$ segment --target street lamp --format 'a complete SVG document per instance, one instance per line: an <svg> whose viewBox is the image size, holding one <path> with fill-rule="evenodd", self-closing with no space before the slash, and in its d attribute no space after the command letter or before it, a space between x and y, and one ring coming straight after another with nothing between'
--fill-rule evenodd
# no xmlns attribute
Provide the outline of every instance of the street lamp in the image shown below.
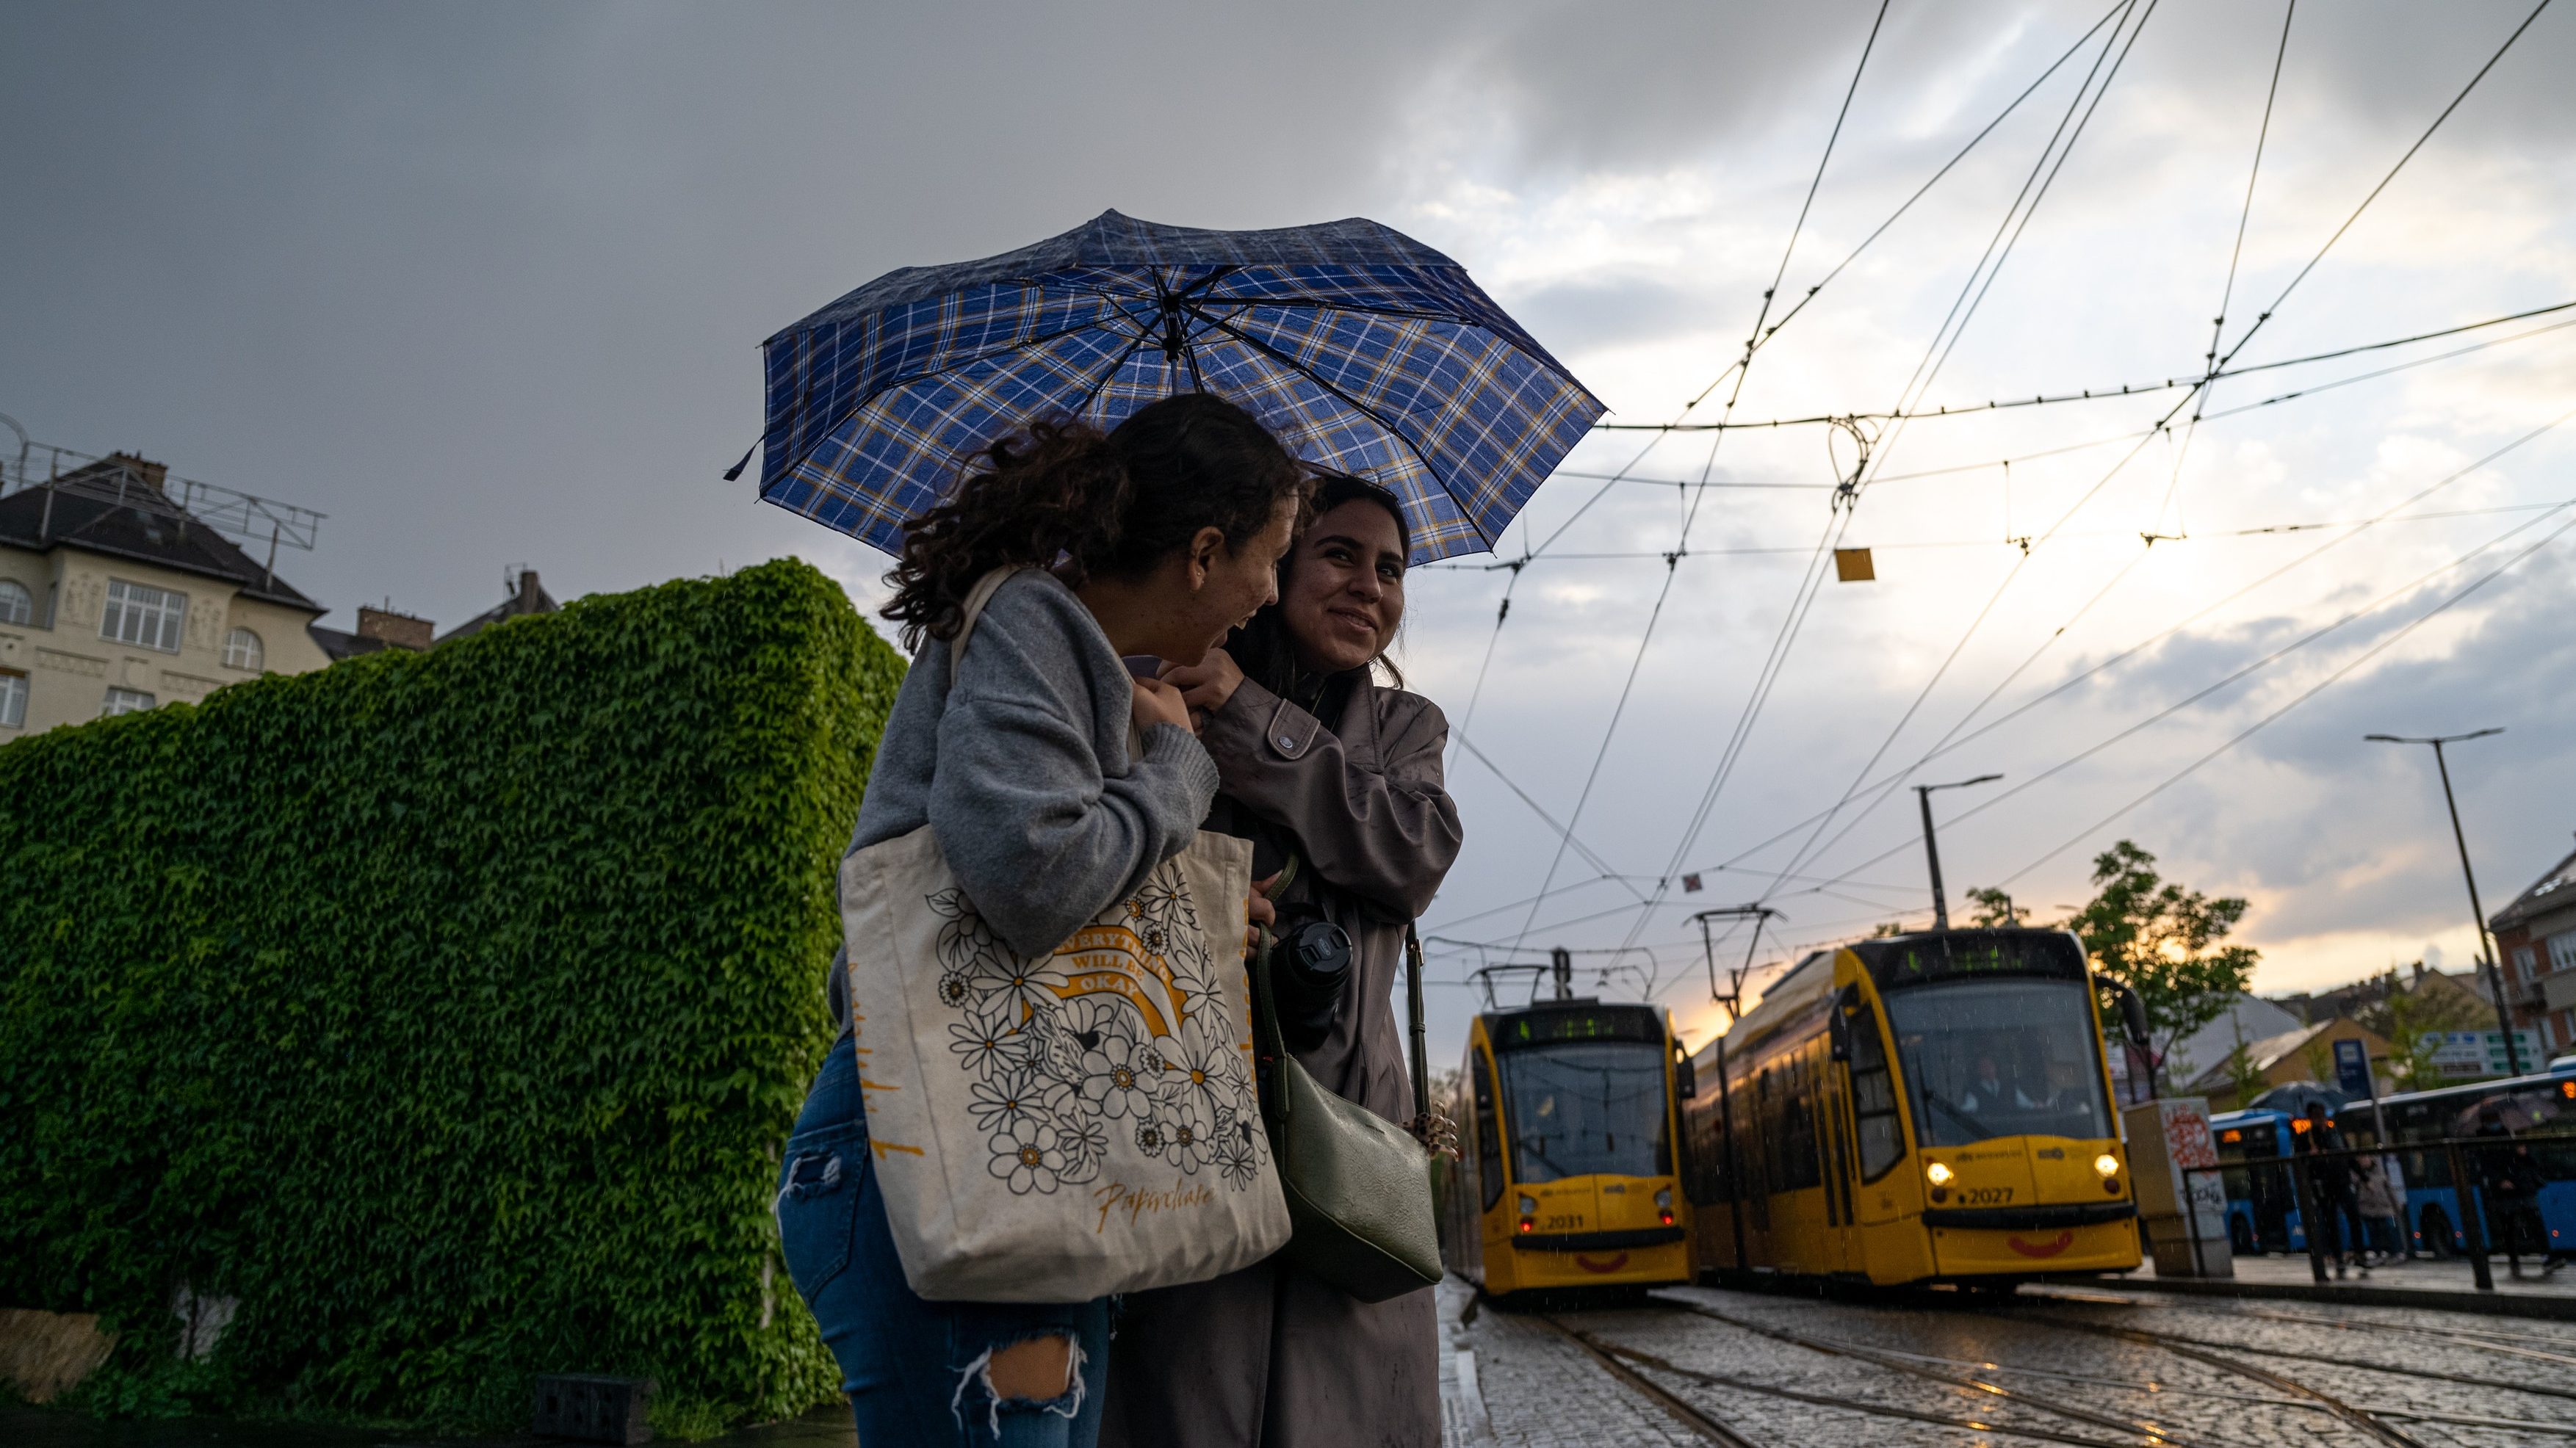
<svg viewBox="0 0 2576 1448"><path fill-rule="evenodd" d="M2503 1040L2509 1077L2522 1075L2500 966L2479 898L2443 750L2446 744L2477 739L2504 732L2499 726L2454 736L2412 737L2372 734L2365 736L2366 741L2430 745L2434 751L2467 886L2470 902Z"/></svg>
<svg viewBox="0 0 2576 1448"><path fill-rule="evenodd" d="M1929 795L1936 790L1966 787L2001 780L2002 774L1991 773L1967 780L1942 784L1912 786L1918 795L1929 867L1936 930L1947 930L1949 926Z"/></svg>

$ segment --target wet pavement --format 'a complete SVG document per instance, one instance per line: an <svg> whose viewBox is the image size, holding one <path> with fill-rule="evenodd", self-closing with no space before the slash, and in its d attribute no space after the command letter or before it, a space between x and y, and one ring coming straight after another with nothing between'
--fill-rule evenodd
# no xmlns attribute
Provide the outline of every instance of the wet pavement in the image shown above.
<svg viewBox="0 0 2576 1448"><path fill-rule="evenodd" d="M1439 1287L1446 1441L1461 1448L1722 1444L1768 1448L1873 1448L1887 1444L2075 1445L2082 1448L2505 1448L2576 1443L2576 1323L2378 1305L2172 1297L2132 1283L2033 1287L2008 1298L1929 1291L1836 1298L1703 1287L1669 1289L1631 1300L1559 1303L1544 1311L1499 1309L1453 1278ZM0 1408L0 1443L12 1448L392 1448L425 1443L416 1435L225 1421L103 1422L35 1409ZM708 1441L717 1448L857 1448L847 1411L837 1406ZM437 1448L530 1448L549 1439L444 1440Z"/></svg>

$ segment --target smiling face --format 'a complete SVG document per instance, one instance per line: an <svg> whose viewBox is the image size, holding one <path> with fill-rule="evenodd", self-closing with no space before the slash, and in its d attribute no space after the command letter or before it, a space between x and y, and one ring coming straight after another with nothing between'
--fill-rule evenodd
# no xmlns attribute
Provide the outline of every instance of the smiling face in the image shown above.
<svg viewBox="0 0 2576 1448"><path fill-rule="evenodd" d="M1282 615L1302 667L1319 672L1339 672L1364 666L1383 652L1395 635L1404 611L1405 547L1395 518L1375 502L1355 498L1318 515L1295 545L1281 588Z"/></svg>
<svg viewBox="0 0 2576 1448"><path fill-rule="evenodd" d="M1153 651L1171 663L1195 664L1230 631L1239 627L1277 597L1278 562L1290 546L1298 504L1293 497L1279 501L1268 524L1238 547L1228 547L1218 529L1204 528L1177 564L1186 599L1174 609L1167 638Z"/></svg>

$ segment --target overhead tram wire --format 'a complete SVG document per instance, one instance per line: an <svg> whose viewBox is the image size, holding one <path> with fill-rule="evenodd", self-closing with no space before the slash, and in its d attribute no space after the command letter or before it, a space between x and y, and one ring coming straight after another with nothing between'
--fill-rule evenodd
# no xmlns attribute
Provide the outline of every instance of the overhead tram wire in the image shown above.
<svg viewBox="0 0 2576 1448"><path fill-rule="evenodd" d="M1905 410L1908 397L1920 397L1920 390L1928 390L1959 339L1965 332L2026 227L2047 195L2066 160L2080 140L2101 100L2115 80L2154 9L2158 0L2149 0L2134 25L2127 25L2125 15L2115 22L2100 51L2050 137L2032 171L2008 208L2004 219L1963 286L1960 299L1953 302L1951 311L1935 334L1933 342L1900 396L1899 411ZM1705 793L1703 804L1697 809L1673 855L1673 864L1665 873L1668 877L1678 868L1680 860L1686 857L1714 808L1716 797L1723 787L1724 774L1713 778L1711 788ZM1938 682L2002 595L2003 588L1998 588L1959 643L1926 685L1922 693L1896 726L1899 733ZM1903 429L1900 422L1897 427L1876 451L1875 464L1881 466ZM1867 473L1873 462L1865 459L1855 471L1855 486L1850 496L1856 500L1858 490L1868 485ZM1863 778L1894 740L1893 731L1862 771ZM2104 60L2110 57L2114 46L2118 46L2118 56L2106 74L2102 69ZM1631 941L1644 924L1642 917L1631 932ZM2026 559L2026 553L2024 560L2016 561L2011 572L2016 575ZM1757 903L1766 902L1771 891L1757 897ZM1847 528L1850 510L1846 507L1844 521ZM2102 83L2096 88L2093 83L2097 75ZM2124 27L2128 33L2125 42L2121 38ZM1983 285L1977 282L1981 272L1984 276ZM1798 862L1794 857L1790 868L1795 869ZM1771 888L1775 890L1780 882L1775 879ZM1948 339L1946 347L1942 339L1946 332ZM1825 822L1820 822L1817 828L1822 831ZM1974 288L1974 296L1970 297L1970 288ZM2004 586L2009 586L2009 573Z"/></svg>
<svg viewBox="0 0 2576 1448"><path fill-rule="evenodd" d="M2282 290L2275 299L2238 338L2235 344L2216 360L2216 364L2207 370L2212 377L2223 369L2238 355L2265 323L2271 319L2291 294L2314 270L2324 257L2402 170L2405 166L2492 69L2503 56L2548 6L2552 0L2540 0L2539 4L2434 119L2425 130L2328 238L2318 250ZM2117 463L2061 516L2058 523L2039 541L2044 541L2077 512L2088 504L2128 463L2145 444L2142 439L2138 448L2134 448ZM2203 394L2208 384L2206 379L2196 383L2158 420L2157 427L2161 431L2181 409ZM2005 580L2006 588L2019 570L2018 563ZM1806 856L1803 850L1793 858L1793 863L1802 863ZM1998 796L1985 802L1990 805L2004 796ZM2004 793L2008 795L2019 791L2017 787ZM2149 0L2151 7L2155 0ZM1882 449L1881 458L1886 455ZM1846 802L1850 796L1847 791Z"/></svg>
<svg viewBox="0 0 2576 1448"><path fill-rule="evenodd" d="M2575 299L2401 337L2341 347L2322 352L2229 368L2199 376L2167 377L2156 381L1990 400L1986 402L1879 412L1827 413L1747 422L1656 424L1597 424L1596 430L1675 432L1768 430L1796 426L1836 426L1844 423L1934 420L2073 403L2116 401L2199 387L2205 383L2391 349L2575 309ZM2557 330L2560 324L2544 327L2346 379L2361 380ZM1567 473L1563 475L1663 486L1694 487L1688 480L1638 478L1631 474ZM1709 486L1814 490L1834 485L1732 482ZM1891 481L1999 465L1986 463L1880 477L1877 481ZM2074 447L2098 446L2150 434L2126 433ZM2338 382L2276 395L2272 401L2344 384ZM2073 449L2063 449L2000 461L2021 462ZM2213 419L2246 410L2241 406L2204 414Z"/></svg>
<svg viewBox="0 0 2576 1448"><path fill-rule="evenodd" d="M1925 754L1925 760L1938 753L2029 669L2069 630L2114 590L2152 553L2155 535L2151 532L2144 534L2145 546L2089 596L2066 622L2046 636L2021 661L1950 725ZM2269 83L2240 221L2233 243L2221 304L2205 359L2206 369L2198 392L2205 402L2211 380L2218 368L2219 328L2223 328L2227 307L2239 263L2244 235L2249 223L2262 152L2268 139L2268 129L2286 50L2290 18L2295 12L2295 0L2289 0L2272 76ZM2034 546L2053 538L2072 515L2072 510L2039 539L2022 542L2022 559L2015 562L1986 604L1968 627L1889 734L1877 753L1864 765L1833 809L1837 810L1864 791L1864 781L1919 710L2013 583ZM1913 770L1900 771L1871 797L1834 836L1819 847L1817 842L1827 824L1822 822L1791 860L1792 869L1830 849L1857 827L1903 784ZM2175 454L2173 480L2178 483L2181 467L2199 416L2197 409ZM2131 44L2146 23L2143 17L2137 30L2131 33ZM2167 501L2171 499L2173 488L2169 483ZM2097 92L2094 104L2098 106L2100 96ZM2107 94L2107 79L2102 91Z"/></svg>
<svg viewBox="0 0 2576 1448"><path fill-rule="evenodd" d="M1689 401L1682 410L1683 419L1748 364L1752 354L1771 341L1807 305L1988 136L2116 14L2120 13L2135 0L2115 0L2108 10L2002 110L1818 282L1809 288L1767 331L1758 331L1752 346ZM1605 485L1579 506L1563 525L1527 554L1541 552L1606 494L1607 486L1624 478L1624 471L1604 477ZM1691 430L1678 418L1674 424L1595 424L1593 431L1666 431ZM1643 452L1628 467L1642 460Z"/></svg>
<svg viewBox="0 0 2576 1448"><path fill-rule="evenodd" d="M2576 527L2576 518L2571 518L2546 535L2371 646L2308 689L2173 774L1998 882L2000 887L2016 881L2148 801L2315 696L2433 619L2545 548Z"/></svg>
<svg viewBox="0 0 2576 1448"><path fill-rule="evenodd" d="M1656 891L1655 899L1658 903L1669 893L1669 882L1714 810L1716 803L1750 741L1752 730L1776 685L1821 587L1823 560L1828 547L1839 543L1848 530L1859 488L1864 485L1870 459L1865 455L1856 466L1852 482L1837 493L1835 510L1800 583L1801 593L1795 600L1760 674L1732 735L1691 818ZM2067 134L2066 128L2101 69L2102 63L2119 39L2128 12L2134 6L2135 0L2124 1L2104 18L2113 22L2110 32L2062 117L2020 192L2016 195L1996 233L1999 240L2015 214L2021 210L2024 198L2031 196L2031 186L2051 153L2057 150L2058 140ZM1938 348L1941 334L1948 331L1954 317L1963 331L1975 309L1971 306L1967 317L1960 316L1958 300L1953 302L1951 312L1936 332L1932 346ZM1994 256L1996 241L1990 240L1986 251L1972 270L1968 285L1973 285L1977 274L1984 270L1987 260ZM1632 925L1628 938L1631 944L1651 917L1653 906L1649 906ZM1918 363L1915 378L1910 378L1899 400L1899 410L1904 409L1906 397L1913 392L1916 378L1921 376L1924 364ZM2102 27L2098 24L2086 33L2087 39ZM2150 13L2157 0L2148 0ZM2068 150L2072 148L2074 138L2068 138ZM2034 210L2039 201L2034 197L2032 204ZM2076 134L2079 138L2082 128L2078 125ZM2124 61L2127 53L2125 48L2121 53ZM2091 113L2088 109L2085 114L2088 121ZM1962 297L1967 295L1963 286ZM1883 449L1878 456L1884 458Z"/></svg>
<svg viewBox="0 0 2576 1448"><path fill-rule="evenodd" d="M1838 141L1891 0L1882 0L1829 134L1828 140L1785 246L1772 286L1765 290L1743 353L1734 365L1734 382L1720 419L1730 417L1741 396L1780 278L1784 276ZM1688 547L1690 531L1706 493L1695 494L1682 522L1675 552L1666 558L1666 574L1638 644L1636 654L1567 825L1539 890L1542 897L1551 885L1607 757L1677 573L1677 560ZM1713 466L1720 434L1713 441L1701 478L1703 482ZM1521 929L1524 939L1539 908L1534 901ZM1582 506L1586 509L1614 484L1607 484ZM1563 534L1561 527L1548 541Z"/></svg>
<svg viewBox="0 0 2576 1448"><path fill-rule="evenodd" d="M2273 111L2295 13L2296 0L2286 0L2283 24L2266 98L2239 222L2231 252L2217 316L2213 318L2210 342L2204 358L2206 367L2201 394L2176 449L2166 492L2150 525L2150 531L2163 532L2162 521L2177 495L2185 462L2210 396L2219 365L2218 352L2238 270ZM2184 531L2177 522L2176 532Z"/></svg>
<svg viewBox="0 0 2576 1448"><path fill-rule="evenodd" d="M2353 531L2324 542L2182 618L2160 632L2071 675L1950 744L1927 753L1906 770L1893 773L1878 783L1897 783L1910 771L1972 742L2174 636L2212 614L2384 522L2414 517L2407 509L2576 418L2574 407L2366 518L2347 525ZM1824 815L1821 810L1718 864L1700 867L1702 872L1735 870L1742 862ZM1891 849L1832 879L1839 883L1897 852ZM2035 781L2025 781L1987 801L1996 804ZM2564 504L2537 505L2546 512ZM2447 568L2476 555L2472 552ZM2469 509L2454 516L2470 516ZM1983 802L1971 814L1986 808Z"/></svg>
<svg viewBox="0 0 2576 1448"><path fill-rule="evenodd" d="M1988 797L1952 818L1954 824L1985 812L2139 733L2171 717L2194 704L2275 664L2347 625L2422 588L2444 574L2464 566L2519 534L2546 521L2550 515L2576 507L2576 499L2553 506L2539 516L2521 523L2463 554L2381 594L2369 602L2347 612L2342 616L2243 666L2157 711L2126 726L2094 744L2034 775ZM1916 847L1916 842L1909 839L1895 844L1855 866L1849 873L1856 874L1898 854ZM2409 624L2395 635L2375 645L2361 656L2329 676L2328 682L2347 673L2352 665L2375 654L2416 625ZM2564 525L2538 545L2515 558L2515 563L2566 530ZM2469 589L2454 597L2452 603L2494 578L2492 573ZM2133 808L2150 796L2142 796L2122 809ZM2301 696L2301 700L2312 695L2313 689ZM2022 873L2045 861L2036 861ZM2223 748L2207 757L2213 758Z"/></svg>

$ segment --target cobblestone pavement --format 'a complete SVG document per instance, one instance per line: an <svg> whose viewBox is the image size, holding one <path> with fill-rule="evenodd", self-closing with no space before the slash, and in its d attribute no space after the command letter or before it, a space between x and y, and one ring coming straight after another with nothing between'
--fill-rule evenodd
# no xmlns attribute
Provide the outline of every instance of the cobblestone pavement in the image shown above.
<svg viewBox="0 0 2576 1448"><path fill-rule="evenodd" d="M1927 1293L1843 1299L1698 1288L1669 1289L1643 1301L1565 1305L1546 1313L1473 1308L1463 1283L1441 1290L1447 1354L1472 1366L1490 1429L1467 1431L1471 1406L1454 1401L1463 1374L1447 1377L1454 1445L1698 1444L1717 1440L1616 1378L1560 1328L1583 1336L1640 1376L1756 1445L1810 1448L1890 1444L2069 1444L2105 1448L2344 1448L2510 1448L2576 1443L2576 1325L2413 1309L2174 1298L2076 1288L2030 1288L2016 1298Z"/></svg>

